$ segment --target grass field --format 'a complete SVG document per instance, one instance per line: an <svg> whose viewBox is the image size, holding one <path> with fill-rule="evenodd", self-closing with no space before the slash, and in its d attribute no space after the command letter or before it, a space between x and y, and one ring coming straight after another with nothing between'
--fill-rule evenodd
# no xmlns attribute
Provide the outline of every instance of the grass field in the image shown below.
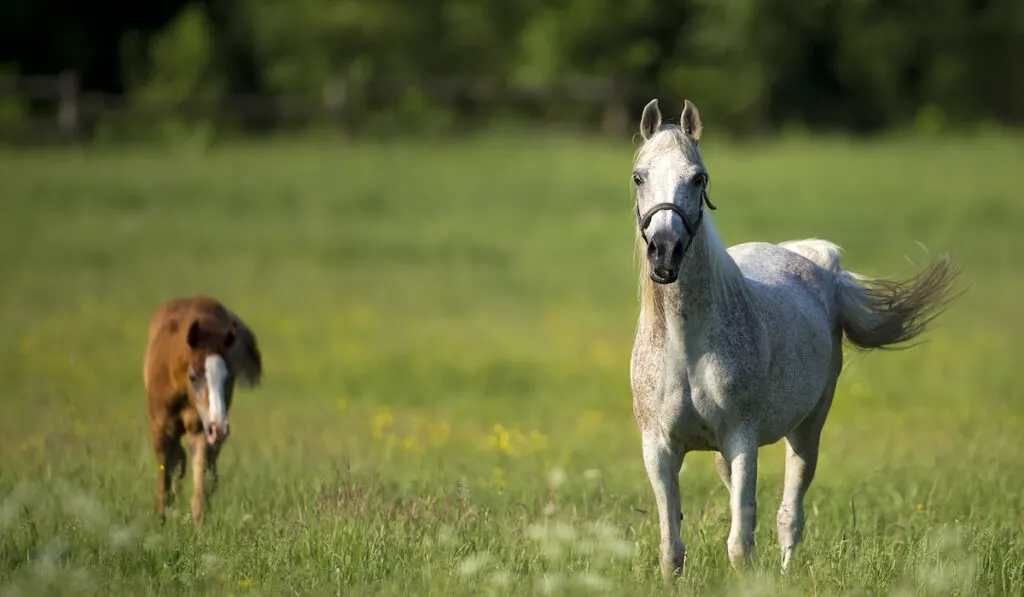
<svg viewBox="0 0 1024 597"><path fill-rule="evenodd" d="M497 137L444 143L280 144L215 149L205 153L121 149L0 152L0 595L299 594L664 594L657 561L657 522L632 413L627 370L637 312L629 143ZM907 351L850 356L825 433L817 478L807 498L808 527L792 574L779 574L775 524L783 471L782 445L761 449L757 571L740 579L727 564L728 508L710 454L690 454L682 475L687 572L675 591L684 594L1024 594L1024 380L1020 368L1024 279L1024 139L1011 137L871 142L805 141L731 147L708 134L705 151L717 226L727 243L822 236L843 245L848 268L875 275L901 275L943 250L953 251L969 288L921 345ZM203 528L193 529L184 499L163 527L152 516L156 476L140 370L148 318L161 300L200 292L214 295L239 312L258 333L267 367L264 386L237 394L231 416L233 434L221 459L221 483Z"/></svg>

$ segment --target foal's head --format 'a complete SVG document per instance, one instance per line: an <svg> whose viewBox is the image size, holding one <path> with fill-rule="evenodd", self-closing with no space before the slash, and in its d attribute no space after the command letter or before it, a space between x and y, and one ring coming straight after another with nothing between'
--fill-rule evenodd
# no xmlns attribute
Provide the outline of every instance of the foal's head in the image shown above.
<svg viewBox="0 0 1024 597"><path fill-rule="evenodd" d="M687 100L678 125L663 125L658 100L654 98L644 109L640 125L640 132L644 141L638 152L632 176L636 188L637 214L639 233L645 243L650 277L655 283L668 284L677 281L684 256L699 231L705 202L713 210L714 206L707 201L706 189L709 179L697 144L702 128L699 113L694 104Z"/></svg>
<svg viewBox="0 0 1024 597"><path fill-rule="evenodd" d="M226 440L230 432L227 413L231 401L234 384L234 374L231 370L226 354L236 340L237 330L233 321L225 328L208 321L203 321L196 319L189 327L186 340L189 349L188 364L188 392L200 416L207 439L210 444L218 444Z"/></svg>

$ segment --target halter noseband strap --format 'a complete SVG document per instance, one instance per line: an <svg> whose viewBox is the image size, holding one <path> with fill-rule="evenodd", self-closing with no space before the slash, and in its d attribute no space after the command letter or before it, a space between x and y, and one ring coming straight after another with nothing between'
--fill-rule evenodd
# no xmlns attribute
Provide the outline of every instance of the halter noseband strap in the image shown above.
<svg viewBox="0 0 1024 597"><path fill-rule="evenodd" d="M679 216L688 235L687 243L684 247L684 252L689 248L703 220L704 204L711 210L716 210L716 206L710 201L705 187L701 192L701 208L695 221L691 223L682 208L674 203L658 203L651 207L646 213L642 215L639 208L639 202L636 206L636 211L639 230L645 244L650 244L646 234L646 229L656 213L667 210L675 213Z"/></svg>

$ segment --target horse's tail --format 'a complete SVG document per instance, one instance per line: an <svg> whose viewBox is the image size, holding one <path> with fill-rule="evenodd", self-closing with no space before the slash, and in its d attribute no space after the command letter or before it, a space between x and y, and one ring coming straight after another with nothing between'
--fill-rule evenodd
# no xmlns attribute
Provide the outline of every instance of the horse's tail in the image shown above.
<svg viewBox="0 0 1024 597"><path fill-rule="evenodd" d="M945 255L922 268L908 279L897 281L866 277L843 269L839 262L840 249L834 244L816 239L782 244L834 273L837 283L837 297L839 322L848 340L856 347L863 350L890 347L910 340L923 333L931 321L943 311L956 296L951 292L960 270Z"/></svg>

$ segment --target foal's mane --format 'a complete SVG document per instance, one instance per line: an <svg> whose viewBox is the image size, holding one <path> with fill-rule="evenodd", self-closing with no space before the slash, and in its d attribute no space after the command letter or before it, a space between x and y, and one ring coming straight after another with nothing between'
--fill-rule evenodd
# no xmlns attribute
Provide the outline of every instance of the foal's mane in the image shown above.
<svg viewBox="0 0 1024 597"><path fill-rule="evenodd" d="M677 151L683 152L691 163L703 163L698 143L685 134L679 125L665 124L659 129L658 133L640 145L635 152L633 162L634 168L642 157L654 153ZM713 219L702 204L700 209L704 210L703 220L694 242L701 243L707 248L710 274L724 282L728 264L735 266L727 252L726 248L713 223ZM634 221L635 245L635 254L639 267L638 288L642 312L651 313L655 306L655 298L656 284L650 279L650 264L646 256L647 247L638 227Z"/></svg>

